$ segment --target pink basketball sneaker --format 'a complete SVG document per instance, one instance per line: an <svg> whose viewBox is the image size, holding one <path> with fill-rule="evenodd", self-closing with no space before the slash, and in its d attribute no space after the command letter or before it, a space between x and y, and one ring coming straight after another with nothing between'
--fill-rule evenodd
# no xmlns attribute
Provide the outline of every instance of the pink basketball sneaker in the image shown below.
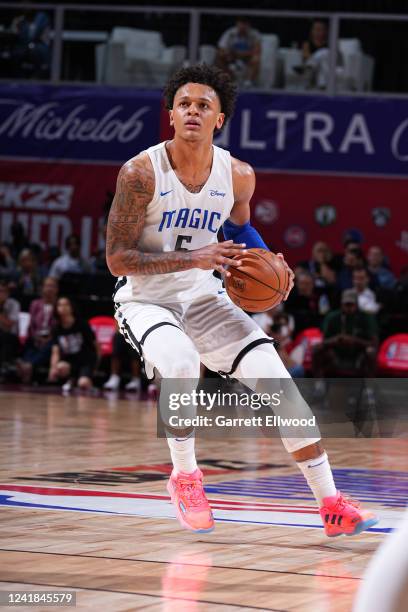
<svg viewBox="0 0 408 612"><path fill-rule="evenodd" d="M211 532L214 528L214 522L212 512L205 494L202 481L203 475L199 468L190 474L182 472L177 472L173 470L167 485L167 489L175 506L177 517L184 528L197 532Z"/></svg>
<svg viewBox="0 0 408 612"><path fill-rule="evenodd" d="M323 501L323 505L320 509L320 513L324 526L326 535L330 537L335 537L344 534L348 536L356 535L378 523L377 517L371 512L366 510L362 510L359 503L351 499L343 497L339 490L336 496L326 497Z"/></svg>

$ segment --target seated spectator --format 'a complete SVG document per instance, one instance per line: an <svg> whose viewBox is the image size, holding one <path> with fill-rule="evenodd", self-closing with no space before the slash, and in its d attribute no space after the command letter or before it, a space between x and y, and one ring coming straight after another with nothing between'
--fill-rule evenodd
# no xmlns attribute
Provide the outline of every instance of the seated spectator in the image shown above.
<svg viewBox="0 0 408 612"><path fill-rule="evenodd" d="M9 288L5 282L0 282L0 366L2 374L7 370L7 366L14 363L19 353L18 323L19 319L20 307L19 303L14 299L9 297Z"/></svg>
<svg viewBox="0 0 408 612"><path fill-rule="evenodd" d="M320 19L315 19L312 24L308 39L302 43L302 48L303 66L295 69L297 73L306 75L306 87L322 89L326 89L329 78L329 71L328 26L327 21ZM337 74L342 72L343 59L339 49L337 51Z"/></svg>
<svg viewBox="0 0 408 612"><path fill-rule="evenodd" d="M337 281L338 287L341 291L352 288L353 284L352 279L353 269L364 267L365 264L363 252L359 245L354 242L349 242L345 244L343 260L337 275Z"/></svg>
<svg viewBox="0 0 408 612"><path fill-rule="evenodd" d="M73 234L67 237L65 245L67 252L56 259L55 259L50 268L48 275L59 280L65 273L74 273L81 274L90 272L90 267L88 263L80 257L80 241L77 235Z"/></svg>
<svg viewBox="0 0 408 612"><path fill-rule="evenodd" d="M393 289L396 283L396 279L391 270L384 265L384 254L380 246L372 246L368 249L367 256L367 266L369 272L374 279L376 285L384 289Z"/></svg>
<svg viewBox="0 0 408 612"><path fill-rule="evenodd" d="M116 331L113 341L113 350L111 360L111 365L110 376L103 388L110 391L117 391L120 387L120 379L121 365L126 361L130 361L131 373L132 377L129 383L125 384L125 390L138 392L141 388L140 367L140 360L135 350L128 344L120 333Z"/></svg>
<svg viewBox="0 0 408 612"><path fill-rule="evenodd" d="M23 351L22 359L18 362L18 367L21 379L25 383L29 383L36 368L48 366L50 361L52 342L52 334L53 328L56 322L55 315L55 308L57 300L58 290L58 282L53 277L48 277L44 279L41 292L42 297L31 302L30 309L30 323L26 342Z"/></svg>
<svg viewBox="0 0 408 612"><path fill-rule="evenodd" d="M240 83L247 87L256 84L259 72L261 48L261 37L259 31L251 27L250 19L244 17L237 18L235 26L228 29L223 33L218 43L218 47L216 61L216 65L222 69L228 72Z"/></svg>
<svg viewBox="0 0 408 612"><path fill-rule="evenodd" d="M292 290L286 303L287 310L294 316L295 322L295 336L304 329L311 327L319 327L323 316L329 310L330 306L328 297L326 293L318 293L315 288L313 276L310 273L302 272L296 276L294 289Z"/></svg>
<svg viewBox="0 0 408 612"><path fill-rule="evenodd" d="M16 43L12 52L12 61L15 67L15 76L26 78L43 78L48 76L51 60L50 20L46 12L41 11L35 12L29 10L13 19L9 30L16 35Z"/></svg>
<svg viewBox="0 0 408 612"><path fill-rule="evenodd" d="M377 302L375 294L369 287L369 276L365 267L356 267L352 273L352 279L353 287L356 292L358 301L358 306L359 310L366 313L375 314L379 311L380 306Z"/></svg>
<svg viewBox="0 0 408 612"><path fill-rule="evenodd" d="M309 32L308 40L303 41L302 46L302 57L306 63L311 58L313 54L320 50L328 48L328 25L326 21L321 19L315 19L312 23Z"/></svg>
<svg viewBox="0 0 408 612"><path fill-rule="evenodd" d="M5 244L0 244L0 278L7 281L12 279L16 272L16 267L15 262L10 252L9 247Z"/></svg>
<svg viewBox="0 0 408 612"><path fill-rule="evenodd" d="M41 274L38 268L37 261L33 253L30 249L25 248L20 253L18 257L18 266L11 286L18 298L27 297L32 298L39 295L42 281Z"/></svg>
<svg viewBox="0 0 408 612"><path fill-rule="evenodd" d="M351 238L347 237L343 242L343 252L334 254L332 261L333 266L337 275L344 264L344 259L348 251L360 251L362 254L362 249L361 242Z"/></svg>
<svg viewBox="0 0 408 612"><path fill-rule="evenodd" d="M336 274L332 263L333 255L330 249L326 243L319 241L314 244L312 250L312 255L310 260L304 261L299 263L298 266L304 269L308 272L313 275L316 288L317 287L329 287L335 285L336 279Z"/></svg>
<svg viewBox="0 0 408 612"><path fill-rule="evenodd" d="M70 391L77 379L79 388L84 390L92 388L92 377L97 359L97 346L94 332L86 321L80 318L75 309L72 300L66 297L60 297L57 302L56 309L56 315L57 323L53 330L51 360L48 379L50 383L62 380L68 380L63 386L63 391Z"/></svg>
<svg viewBox="0 0 408 612"><path fill-rule="evenodd" d="M324 342L316 346L313 352L313 373L315 377L327 377L341 375L373 376L375 371L375 358L378 341L378 332L376 320L372 315L359 311L357 293L353 290L346 290L342 292L341 309L327 314L323 323Z"/></svg>

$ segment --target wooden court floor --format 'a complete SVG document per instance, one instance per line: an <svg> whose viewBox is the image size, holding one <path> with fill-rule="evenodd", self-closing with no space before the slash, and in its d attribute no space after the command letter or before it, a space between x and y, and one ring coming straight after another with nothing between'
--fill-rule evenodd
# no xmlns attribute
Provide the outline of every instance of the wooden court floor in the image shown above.
<svg viewBox="0 0 408 612"><path fill-rule="evenodd" d="M216 528L212 534L191 534L180 529L172 514L165 487L169 458L166 442L156 438L156 405L113 396L89 397L0 390L0 590L76 591L78 610L103 610L110 612L141 610L175 612L268 610L298 612L349 612L365 566L386 535L386 530L397 522L407 496L408 468L408 441L403 439L351 440L329 439L325 445L342 487L361 491L360 498L371 499L369 505L380 510L379 531L370 531L355 538L327 539L320 528L313 500L302 483L300 474L279 440L251 439L197 441L197 455L204 472L208 496L215 510Z"/></svg>

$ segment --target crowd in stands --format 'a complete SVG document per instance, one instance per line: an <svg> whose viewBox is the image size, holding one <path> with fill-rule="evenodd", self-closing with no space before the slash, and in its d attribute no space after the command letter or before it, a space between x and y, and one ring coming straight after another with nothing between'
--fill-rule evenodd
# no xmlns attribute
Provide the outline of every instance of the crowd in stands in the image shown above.
<svg viewBox="0 0 408 612"><path fill-rule="evenodd" d="M259 80L259 73L261 57L261 32L253 27L249 18L242 16L237 18L234 26L229 28L223 33L218 42L215 64L225 71L229 72L239 85L245 88L264 85ZM308 36L305 40L299 42L298 46L301 51L298 63L292 66L292 81L297 81L297 87L304 89L320 89L324 90L327 86L329 77L329 49L328 44L329 32L328 23L323 19L315 19L311 24ZM337 72L341 70L344 61L340 49L337 49Z"/></svg>
<svg viewBox="0 0 408 612"><path fill-rule="evenodd" d="M5 77L28 79L49 79L52 54L52 13L22 8L7 22L0 29L0 70ZM214 63L232 75L240 87L246 88L255 87L270 87L271 83L265 83L260 70L262 58L262 32L253 26L249 18L244 15L236 18L220 37L216 36L210 45L215 51L215 58L200 57L200 61ZM297 48L299 53L290 71L291 88L308 89L325 89L328 83L329 65L329 52L328 47L329 29L328 22L323 19L316 19L305 22L304 38L292 42L292 49ZM337 51L337 70L341 71L344 61L340 49ZM274 81L274 87L286 86L283 76ZM281 65L279 71L286 71Z"/></svg>
<svg viewBox="0 0 408 612"><path fill-rule="evenodd" d="M92 327L92 317L103 314L111 316L113 307L111 296L114 280L109 273L101 253L87 261L82 258L79 237L74 235L67 237L63 254L51 248L48 260L38 246L28 244L23 228L17 224L12 228L10 244L0 244L0 381L61 385L64 391L70 391L74 385L87 391L96 384L110 391L117 391L123 384L128 391L140 391L143 377L138 356L117 331L113 319L108 318L110 347L107 360L102 356L99 342ZM376 354L381 342L390 335L408 332L408 265L398 278L393 272L386 255L379 246L373 245L364 250L358 237L352 232L345 240L343 252L335 255L326 243L318 242L313 245L310 259L298 263L295 268L296 277L295 286L286 302L268 312L254 315L259 325L278 342L278 353L293 376L376 376ZM21 328L25 316L29 323L25 333ZM91 294L96 291L96 300Z"/></svg>
<svg viewBox="0 0 408 612"><path fill-rule="evenodd" d="M287 301L269 312L255 315L259 325L279 343L278 352L292 376L312 375L316 377L353 376L375 376L377 372L376 357L380 344L389 336L408 332L408 265L402 270L399 278L394 275L387 258L380 246L373 245L363 250L358 233L351 232L345 239L343 253L335 255L324 241L315 243L309 260L300 262L295 268L295 285Z"/></svg>

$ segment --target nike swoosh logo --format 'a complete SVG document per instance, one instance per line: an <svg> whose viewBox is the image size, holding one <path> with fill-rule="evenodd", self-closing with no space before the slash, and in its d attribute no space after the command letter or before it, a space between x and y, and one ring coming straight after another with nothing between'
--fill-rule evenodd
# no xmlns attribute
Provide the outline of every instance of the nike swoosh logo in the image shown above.
<svg viewBox="0 0 408 612"><path fill-rule="evenodd" d="M170 190L165 192L160 192L160 196L164 196L171 192L172 191L174 190Z"/></svg>

